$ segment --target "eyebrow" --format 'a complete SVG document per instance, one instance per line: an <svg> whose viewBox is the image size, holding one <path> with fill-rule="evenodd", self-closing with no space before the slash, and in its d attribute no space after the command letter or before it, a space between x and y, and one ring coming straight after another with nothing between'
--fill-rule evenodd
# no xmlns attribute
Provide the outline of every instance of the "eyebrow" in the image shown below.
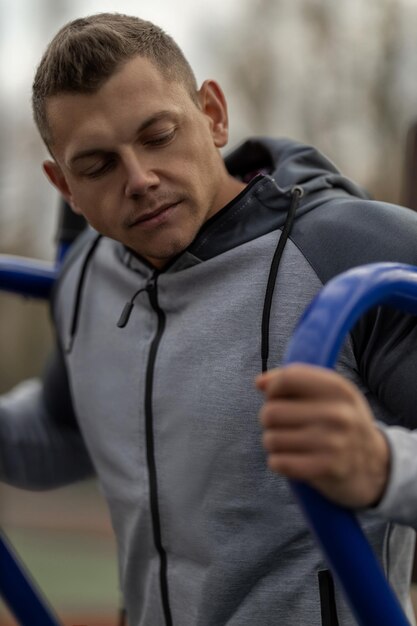
<svg viewBox="0 0 417 626"><path fill-rule="evenodd" d="M139 134L157 122L164 119L171 118L177 118L176 114L171 111L164 110L150 116L144 120L137 130L137 134ZM108 151L102 149L96 148L91 148L93 149L88 149L77 152L70 158L69 162L69 166L73 166L76 162L84 158L104 154Z"/></svg>

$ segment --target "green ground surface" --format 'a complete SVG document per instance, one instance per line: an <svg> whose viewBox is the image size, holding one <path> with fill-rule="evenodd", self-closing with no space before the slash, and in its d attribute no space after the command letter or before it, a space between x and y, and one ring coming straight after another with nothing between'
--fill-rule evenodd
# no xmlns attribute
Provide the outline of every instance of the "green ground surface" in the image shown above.
<svg viewBox="0 0 417 626"><path fill-rule="evenodd" d="M34 531L5 529L8 537L31 573L37 584L53 605L68 608L100 607L105 608L117 606L118 601L117 576L113 552L106 537L84 536L80 533L55 532L38 530Z"/></svg>
<svg viewBox="0 0 417 626"><path fill-rule="evenodd" d="M44 596L59 616L70 614L90 615L99 613L116 617L119 603L117 568L114 542L104 508L95 485L86 483L81 485L40 495L9 489L2 491L2 515L0 519L5 534ZM0 626L6 621L7 609L0 598Z"/></svg>

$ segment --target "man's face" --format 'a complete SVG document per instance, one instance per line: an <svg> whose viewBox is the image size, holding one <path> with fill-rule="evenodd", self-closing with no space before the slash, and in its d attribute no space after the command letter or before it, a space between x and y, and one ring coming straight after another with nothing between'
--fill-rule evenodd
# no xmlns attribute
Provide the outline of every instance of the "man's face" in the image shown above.
<svg viewBox="0 0 417 626"><path fill-rule="evenodd" d="M47 113L52 136L52 151L56 160L44 162L44 169L51 181L63 194L76 212L80 212L97 231L121 242L157 267L161 267L190 244L204 222L237 194L243 186L227 174L218 150L227 142L227 111L222 92L214 81L206 81L198 92L198 105L193 101L183 84L166 80L151 62L141 57L135 57L124 65L94 94L58 94L47 101Z"/></svg>

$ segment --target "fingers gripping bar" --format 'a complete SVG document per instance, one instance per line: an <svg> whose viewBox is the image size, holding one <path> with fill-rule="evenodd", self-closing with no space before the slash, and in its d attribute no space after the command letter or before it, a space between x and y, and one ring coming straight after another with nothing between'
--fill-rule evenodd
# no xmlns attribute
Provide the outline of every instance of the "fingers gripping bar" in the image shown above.
<svg viewBox="0 0 417 626"><path fill-rule="evenodd" d="M359 318L372 307L384 304L417 315L417 268L403 264L377 263L356 268L338 276L328 283L305 311L288 346L284 361L285 365L300 362L331 368L335 365L338 354L348 332ZM359 625L364 626L410 626L354 514L350 511L330 502L306 484L290 480L291 487L324 554L344 591Z"/></svg>

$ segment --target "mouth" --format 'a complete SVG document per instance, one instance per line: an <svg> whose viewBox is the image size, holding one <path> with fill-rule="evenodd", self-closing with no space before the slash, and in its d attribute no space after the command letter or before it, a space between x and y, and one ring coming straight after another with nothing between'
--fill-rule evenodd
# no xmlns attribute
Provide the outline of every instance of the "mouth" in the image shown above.
<svg viewBox="0 0 417 626"><path fill-rule="evenodd" d="M167 203L150 212L142 214L131 222L129 224L129 228L134 227L143 227L143 228L156 226L164 222L181 202L181 200L173 203Z"/></svg>

